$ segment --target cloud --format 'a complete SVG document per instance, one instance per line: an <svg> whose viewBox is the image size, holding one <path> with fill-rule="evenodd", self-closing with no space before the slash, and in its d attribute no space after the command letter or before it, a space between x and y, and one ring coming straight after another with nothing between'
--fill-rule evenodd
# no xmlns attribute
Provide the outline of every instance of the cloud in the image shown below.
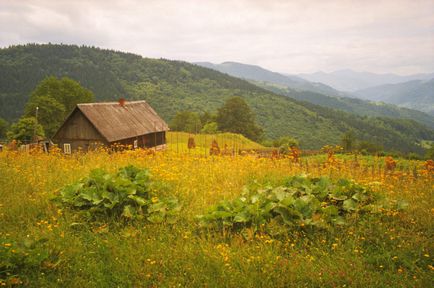
<svg viewBox="0 0 434 288"><path fill-rule="evenodd" d="M309 72L320 70L328 71L346 68L376 72L415 73L434 71L434 2L413 0L381 1L346 1L342 0L308 1L228 1L224 0L202 1L198 0L98 1L39 1L33 0L12 1L0 0L0 23L2 30L0 37L0 46L32 42L41 43L47 42L91 45L137 53L147 57L176 59L188 61L209 61L213 62L236 61L259 65L270 69L288 73Z"/></svg>

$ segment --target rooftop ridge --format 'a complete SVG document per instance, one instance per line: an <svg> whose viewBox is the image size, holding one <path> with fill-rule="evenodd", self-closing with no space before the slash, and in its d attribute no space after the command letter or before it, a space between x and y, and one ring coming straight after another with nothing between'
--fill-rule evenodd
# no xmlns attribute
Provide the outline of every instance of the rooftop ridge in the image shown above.
<svg viewBox="0 0 434 288"><path fill-rule="evenodd" d="M115 104L119 105L119 102L117 101L113 102L100 102L84 103L80 103L76 105L79 106L83 106L100 105L111 105ZM136 100L134 101L126 101L124 105L126 105L138 103L148 103L144 100Z"/></svg>

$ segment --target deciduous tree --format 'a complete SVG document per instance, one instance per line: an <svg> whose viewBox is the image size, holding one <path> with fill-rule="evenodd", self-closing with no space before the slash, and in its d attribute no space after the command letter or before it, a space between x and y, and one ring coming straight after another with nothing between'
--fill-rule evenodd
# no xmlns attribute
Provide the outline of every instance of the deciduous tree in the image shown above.
<svg viewBox="0 0 434 288"><path fill-rule="evenodd" d="M52 137L64 120L65 116L65 106L53 98L46 96L39 96L35 98L34 97L33 101L28 103L25 109L25 115L29 116L32 115L36 115L36 110L38 107L38 121L44 128L45 134Z"/></svg>
<svg viewBox="0 0 434 288"><path fill-rule="evenodd" d="M17 140L22 142L27 143L31 142L35 136L44 137L44 131L42 126L37 121L35 117L24 117L17 122L11 125L10 129L7 133L7 138L10 140Z"/></svg>
<svg viewBox="0 0 434 288"><path fill-rule="evenodd" d="M202 126L200 118L198 114L194 112L188 111L181 111L183 112L178 112L174 118L172 120L170 125L171 129L175 130L176 131L181 131L193 133L197 133L201 131Z"/></svg>
<svg viewBox="0 0 434 288"><path fill-rule="evenodd" d="M262 135L263 131L255 122L255 116L246 102L240 97L233 97L228 99L222 107L218 109L217 120L218 126L220 131L238 133L243 135L253 140L259 140Z"/></svg>
<svg viewBox="0 0 434 288"><path fill-rule="evenodd" d="M29 100L26 105L25 110L24 117L34 117L36 108L39 106L38 121L43 127L48 137L53 136L56 131L60 126L69 113L73 110L78 103L84 103L94 101L94 94L89 90L81 86L78 82L66 77L59 79L52 76L46 78L40 82L32 93Z"/></svg>

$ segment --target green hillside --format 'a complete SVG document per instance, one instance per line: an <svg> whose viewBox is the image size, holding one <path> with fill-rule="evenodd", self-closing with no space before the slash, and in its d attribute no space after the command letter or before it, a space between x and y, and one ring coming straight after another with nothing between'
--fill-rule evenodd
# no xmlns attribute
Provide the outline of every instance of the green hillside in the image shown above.
<svg viewBox="0 0 434 288"><path fill-rule="evenodd" d="M434 129L434 117L418 110L410 110L411 106L404 106L409 108L402 108L394 105L382 103L378 103L354 98L357 94L354 95L336 90L331 87L318 82L311 82L293 75L285 75L268 70L258 66L232 62L226 62L219 64L215 64L207 62L199 62L195 64L221 72L239 78L244 79L256 85L278 94L284 95L296 99L313 103L319 105L361 115L380 117L400 118L411 119L428 126ZM411 95L412 101L419 104L419 108L424 105L427 101L415 101L416 97L414 91ZM402 94L406 95L406 90L395 89ZM387 103L396 103L389 101L380 99L379 101L383 101ZM422 92L421 95L427 95L430 93ZM430 85L425 85L424 91ZM430 105L425 105L426 109Z"/></svg>
<svg viewBox="0 0 434 288"><path fill-rule="evenodd" d="M170 121L177 111L185 110L214 112L228 97L239 96L245 99L257 116L258 123L264 128L267 137L274 138L286 135L291 135L299 140L303 148L318 148L327 144L339 143L343 133L352 128L360 139L367 140L383 145L388 149L406 152L411 151L422 152L422 148L415 144L421 139L434 140L433 131L414 122L403 121L399 132L392 123L400 120L381 119L355 116L348 113L339 112L272 93L243 80L208 69L184 62L159 59L147 59L137 55L88 47L60 45L33 45L15 46L0 50L0 117L15 121L21 114L31 92L40 80L49 75L67 76L76 80L85 87L93 91L98 101L113 100L122 97L129 99L146 99L166 121Z"/></svg>
<svg viewBox="0 0 434 288"><path fill-rule="evenodd" d="M353 95L362 99L366 99L376 101L380 101L419 110L430 114L434 116L434 78L429 80L415 80L402 83L382 85L361 90L354 92Z"/></svg>
<svg viewBox="0 0 434 288"><path fill-rule="evenodd" d="M258 86L278 94L290 97L298 100L305 101L330 108L337 109L360 115L378 117L401 118L414 120L431 128L434 129L434 117L426 113L419 111L393 105L382 102L372 102L367 100L345 97L335 97L311 91L298 91L293 89L268 82L249 81Z"/></svg>

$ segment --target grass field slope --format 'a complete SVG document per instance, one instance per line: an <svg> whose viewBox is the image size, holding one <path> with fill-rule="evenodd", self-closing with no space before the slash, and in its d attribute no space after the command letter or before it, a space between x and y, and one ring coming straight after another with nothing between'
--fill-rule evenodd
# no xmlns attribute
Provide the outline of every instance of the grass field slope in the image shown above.
<svg viewBox="0 0 434 288"><path fill-rule="evenodd" d="M193 152L202 155L208 155L213 141L215 140L219 146L221 150L225 149L229 152L237 151L242 150L247 150L264 149L265 147L239 134L229 133L207 134L193 134L182 132L168 132L166 137L167 139L168 148L173 151L180 152L185 152L189 151L188 144L189 138L194 138L195 148L196 148Z"/></svg>
<svg viewBox="0 0 434 288"><path fill-rule="evenodd" d="M56 153L0 151L0 286L13 287L100 287L389 287L431 287L434 271L433 220L433 163L353 155L302 157L297 164L291 158L273 159L250 156L205 156L193 153L155 152L138 149L115 153L102 150L68 155ZM188 135L173 135L184 143ZM232 135L225 135L225 139L232 140Z"/></svg>

